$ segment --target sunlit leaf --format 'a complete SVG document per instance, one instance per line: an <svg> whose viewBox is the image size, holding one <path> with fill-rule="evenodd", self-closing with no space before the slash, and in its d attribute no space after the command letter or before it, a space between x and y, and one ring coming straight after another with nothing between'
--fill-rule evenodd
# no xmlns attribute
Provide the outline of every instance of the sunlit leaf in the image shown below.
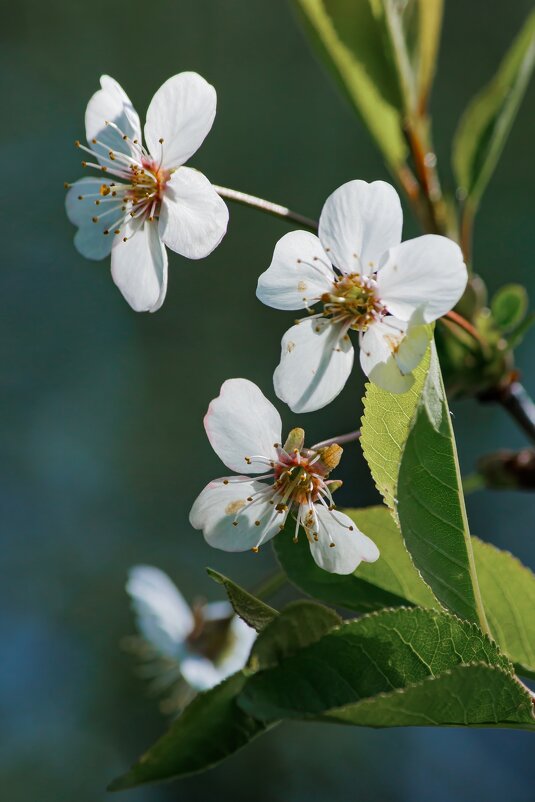
<svg viewBox="0 0 535 802"><path fill-rule="evenodd" d="M374 541L379 548L381 556L375 563L362 563L352 575L334 575L319 568L310 557L308 545L303 537L295 544L290 532L284 532L273 541L277 556L290 581L306 593L324 602L360 612L367 612L381 608L411 604L426 607L440 607L439 603L414 566L402 540L398 527L386 508L377 506L359 510L343 510L353 519L360 530Z"/></svg>
<svg viewBox="0 0 535 802"><path fill-rule="evenodd" d="M476 538L473 538L475 560L481 592L491 632L503 651L517 666L517 670L524 675L535 677L535 593L535 575L514 556Z"/></svg>
<svg viewBox="0 0 535 802"><path fill-rule="evenodd" d="M480 622L484 617L474 565L454 436L437 357L433 347L430 368L403 452L399 469L397 489L397 513L403 538L416 566L439 600L448 608L464 618Z"/></svg>
<svg viewBox="0 0 535 802"><path fill-rule="evenodd" d="M501 64L494 78L469 104L460 122L453 145L453 165L457 181L472 208L476 207L497 163L529 82L535 61L535 12L532 12Z"/></svg>
<svg viewBox="0 0 535 802"><path fill-rule="evenodd" d="M418 103L421 110L426 107L435 71L442 25L443 7L443 0L415 0L415 10L417 33L412 49L412 57L416 79L416 86Z"/></svg>
<svg viewBox="0 0 535 802"><path fill-rule="evenodd" d="M292 538L282 535L275 539L274 544L278 559L292 582L303 591L322 601L357 612L366 612L388 606L417 605L431 609L440 609L440 604L411 561L397 525L386 508L377 506L358 510L344 510L355 522L360 529L377 543L381 553L380 560L371 564L362 563L353 575L345 576L330 574L318 568L310 558L307 543L302 539L295 545ZM473 536L472 545L481 594L491 633L502 651L515 665L518 672L526 676L535 676L535 617L532 612L535 608L535 575L515 557Z"/></svg>
<svg viewBox="0 0 535 802"><path fill-rule="evenodd" d="M415 381L411 389L404 394L392 394L371 383L367 385L364 400L364 414L362 422L360 443L376 486L388 507L395 513L395 500L397 496L398 471L402 455L416 409L422 394L423 388L429 370L430 350L414 372Z"/></svg>
<svg viewBox="0 0 535 802"><path fill-rule="evenodd" d="M414 385L410 392L400 395L389 393L371 384L367 388L361 438L362 447L377 486L398 522L407 548L416 567L441 603L460 616L486 625L475 572L455 442L436 351L432 343L429 360L424 360L416 372Z"/></svg>
<svg viewBox="0 0 535 802"><path fill-rule="evenodd" d="M357 3L352 0L293 0L293 4L299 12L314 45L380 148L387 162L395 169L406 160L407 148L402 129L402 112L403 106L397 73L389 51L389 44L380 12L381 6L369 0L361 0Z"/></svg>

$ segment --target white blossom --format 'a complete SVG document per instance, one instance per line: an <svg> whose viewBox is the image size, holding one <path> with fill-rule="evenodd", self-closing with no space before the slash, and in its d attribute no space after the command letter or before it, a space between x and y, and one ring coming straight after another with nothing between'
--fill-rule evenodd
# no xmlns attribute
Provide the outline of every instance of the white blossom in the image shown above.
<svg viewBox="0 0 535 802"><path fill-rule="evenodd" d="M339 394L350 374L353 364L353 346L348 335L351 330L358 332L361 367L371 380L388 391L396 393L408 391L413 382L412 373L423 357L428 344L426 325L448 312L459 300L466 286L467 272L460 248L449 238L428 234L401 243L402 211L398 195L393 187L379 180L370 184L355 179L341 186L327 200L320 216L318 236L302 231L289 232L277 243L270 267L259 277L257 295L263 303L281 310L307 309L310 314L288 330L282 340L281 359L273 377L276 394L296 412L308 412L325 406ZM312 315L311 306L322 303L322 310Z"/></svg>
<svg viewBox="0 0 535 802"><path fill-rule="evenodd" d="M82 166L98 169L99 176L82 178L70 186L66 198L66 211L71 222L78 227L74 242L79 252L88 259L100 260L111 254L111 273L114 281L132 308L137 311L155 311L161 307L166 294L168 260L165 246L190 259L204 258L218 245L227 230L228 209L206 177L198 171L183 165L199 148L212 126L216 110L216 93L214 88L195 72L184 72L168 79L155 94L148 108L144 130L146 146L142 143L140 120L127 95L114 79L105 75L100 78L101 88L90 98L85 115L87 146L75 143L90 155Z"/></svg>
<svg viewBox="0 0 535 802"><path fill-rule="evenodd" d="M190 522L194 528L202 530L208 544L226 551L256 550L285 528L286 521L292 520L293 536L286 531L282 536L292 536L297 541L301 527L308 541L313 558L320 567L333 573L351 574L361 561L372 562L380 556L376 545L360 531L349 517L335 509L332 493L342 483L329 478L332 469L338 464L342 451L339 445L305 449L303 429L293 429L282 446L282 423L277 411L254 383L244 379L233 379L225 382L218 397L211 402L204 423L212 447L227 467L240 474L217 479L209 483L195 501L190 514ZM242 474L261 474L253 477Z"/></svg>
<svg viewBox="0 0 535 802"><path fill-rule="evenodd" d="M180 675L192 689L199 691L209 689L244 667L257 633L236 615L227 601L199 605L191 609L176 586L164 572L157 568L146 565L137 565L130 570L126 588L136 614L138 628L145 641L150 645L156 656L167 659L175 670L171 672L171 679L176 680Z"/></svg>

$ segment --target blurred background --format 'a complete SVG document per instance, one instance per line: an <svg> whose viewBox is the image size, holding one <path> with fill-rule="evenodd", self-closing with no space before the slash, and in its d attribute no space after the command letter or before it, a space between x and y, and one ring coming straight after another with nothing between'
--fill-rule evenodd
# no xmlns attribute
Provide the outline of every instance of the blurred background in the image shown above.
<svg viewBox="0 0 535 802"><path fill-rule="evenodd" d="M254 296L257 277L269 264L274 243L289 227L256 211L232 206L229 234L208 260L192 264L170 252L169 291L163 309L154 315L134 314L111 282L108 260L91 264L76 253L63 208L63 184L82 175L74 140L83 137L84 108L104 71L120 81L143 117L153 93L170 74L196 69L217 87L219 107L214 129L192 162L214 182L259 195L316 217L327 194L349 178L389 178L366 133L311 54L286 0L178 0L94 2L86 6L66 0L3 0L0 57L2 83L1 172L7 183L0 201L2 314L2 541L0 707L4 736L0 759L2 798L14 802L97 802L110 798L104 787L162 732L166 723L119 643L135 630L124 587L128 567L142 561L165 568L188 597L221 598L203 567L209 564L251 588L274 569L271 550L232 556L210 549L188 523L188 511L197 492L222 470L204 435L201 422L207 404L227 377L247 376L272 398L271 373L278 360L280 337L293 316L263 307ZM303 800L473 800L493 798L506 789L510 802L533 800L533 778L527 733L448 730L360 730L292 724L277 728L213 771L175 784L123 792L124 802L193 802L216 799L299 802ZM475 264L493 290L507 281L524 282L535 299L533 200L535 176L532 85L485 199L476 225ZM448 0L433 105L437 151L447 176L448 144L467 100L489 79L532 4L530 0L502 2ZM528 494L478 492L468 499L472 530L535 567L534 497ZM522 446L525 440L501 409L464 402L453 406L463 471L469 473L482 450ZM310 443L358 426L362 384L358 371L334 404L304 419ZM360 506L379 502L357 445L347 449L340 502ZM527 388L535 394L535 337L532 332L517 354ZM418 233L408 212L404 236ZM288 428L297 420L281 408Z"/></svg>

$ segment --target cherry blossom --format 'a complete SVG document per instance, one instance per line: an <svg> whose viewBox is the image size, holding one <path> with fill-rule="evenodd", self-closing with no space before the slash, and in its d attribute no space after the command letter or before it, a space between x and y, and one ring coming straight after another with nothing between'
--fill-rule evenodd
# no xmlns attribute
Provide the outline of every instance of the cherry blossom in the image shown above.
<svg viewBox="0 0 535 802"><path fill-rule="evenodd" d="M164 667L169 685L182 677L192 689L199 691L209 689L227 677L244 667L257 633L241 619L234 614L228 601L197 605L191 608L170 578L160 569L146 565L137 565L130 570L126 588L136 614L138 628L144 640L151 648L155 658L165 658Z"/></svg>
<svg viewBox="0 0 535 802"><path fill-rule="evenodd" d="M142 143L140 120L127 95L114 79L105 75L100 78L101 88L90 98L85 115L87 146L77 141L77 146L89 154L82 166L96 169L100 175L83 178L68 186L66 209L69 220L79 228L74 239L76 249L87 258L100 261L111 253L112 278L134 311L155 311L161 307L166 295L168 259L165 246L189 259L199 259L208 255L220 242L226 232L229 210L206 177L198 171L183 165L199 148L212 126L216 110L216 91L204 78L194 72L183 72L168 79L157 91L149 105L144 131L146 146Z"/></svg>
<svg viewBox="0 0 535 802"><path fill-rule="evenodd" d="M320 216L318 236L301 230L288 233L277 243L270 267L259 277L257 295L263 303L281 310L307 309L309 316L293 325L283 337L280 362L274 374L275 393L296 412L308 412L324 407L340 393L352 370L354 354L349 332L358 332L361 367L371 380L388 391L398 393L407 391L413 383L412 373L427 349L429 332L426 326L449 311L461 297L467 283L467 272L460 248L449 238L432 234L401 242L402 208L394 187L380 180L370 184L355 179L341 186L327 200ZM314 314L311 307L322 304L321 311Z"/></svg>
<svg viewBox="0 0 535 802"><path fill-rule="evenodd" d="M286 528L283 536L290 536L297 540L301 529L308 541L313 558L320 567L333 573L344 574L352 573L361 561L374 562L380 554L374 543L360 531L349 517L335 509L332 494L342 483L330 478L331 471L338 465L343 450L336 444L314 448L305 448L303 429L294 428L282 446L282 423L277 411L254 383L244 379L230 379L223 384L219 396L211 402L203 423L212 447L227 467L238 474L217 479L209 483L195 501L190 514L190 522L194 528L202 530L208 544L226 551L258 551L259 547Z"/></svg>

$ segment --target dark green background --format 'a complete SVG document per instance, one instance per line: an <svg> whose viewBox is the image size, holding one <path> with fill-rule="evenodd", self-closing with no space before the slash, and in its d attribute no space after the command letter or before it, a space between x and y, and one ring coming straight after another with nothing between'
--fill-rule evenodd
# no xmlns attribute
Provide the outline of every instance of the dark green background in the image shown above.
<svg viewBox="0 0 535 802"><path fill-rule="evenodd" d="M222 470L200 426L204 410L226 377L252 378L272 398L271 373L278 359L280 336L293 317L264 307L254 297L257 276L268 265L275 242L289 227L249 209L232 207L230 230L220 249L198 264L170 255L169 293L163 309L155 315L135 315L112 284L108 262L90 263L76 253L63 208L63 183L82 174L73 140L83 136L83 110L103 71L120 80L142 116L153 93L167 77L184 69L198 70L218 88L219 110L213 130L193 162L215 182L264 196L316 217L327 194L349 178L388 178L367 135L313 58L285 0L168 0L77 3L64 0L3 2L0 26L2 93L1 152L2 422L2 643L0 712L4 733L0 761L2 797L10 802L96 802L108 798L103 787L161 732L165 724L118 642L134 628L123 587L128 566L143 560L167 569L187 595L219 596L203 569L208 564L251 586L271 571L271 551L233 556L211 550L188 524L188 509L203 484ZM124 793L131 802L234 800L408 800L491 799L502 793L515 802L533 800L532 743L526 733L473 731L370 731L293 724L277 729L216 770L178 784ZM510 280L525 282L533 295L534 93L531 89L483 204L476 232L476 262L493 289ZM438 77L433 100L438 155L446 165L448 143L466 101L488 79L532 4L526 0L503 2L449 0ZM468 500L473 531L535 564L533 498L528 495L479 493ZM500 410L464 403L453 406L463 468L468 473L481 450L523 445L523 438ZM357 370L343 394L329 408L301 419L310 443L358 425L362 381ZM361 506L378 501L357 447L345 460L343 502ZM527 387L535 393L533 333L518 354ZM408 216L405 235L417 232ZM288 427L297 420L282 409Z"/></svg>

